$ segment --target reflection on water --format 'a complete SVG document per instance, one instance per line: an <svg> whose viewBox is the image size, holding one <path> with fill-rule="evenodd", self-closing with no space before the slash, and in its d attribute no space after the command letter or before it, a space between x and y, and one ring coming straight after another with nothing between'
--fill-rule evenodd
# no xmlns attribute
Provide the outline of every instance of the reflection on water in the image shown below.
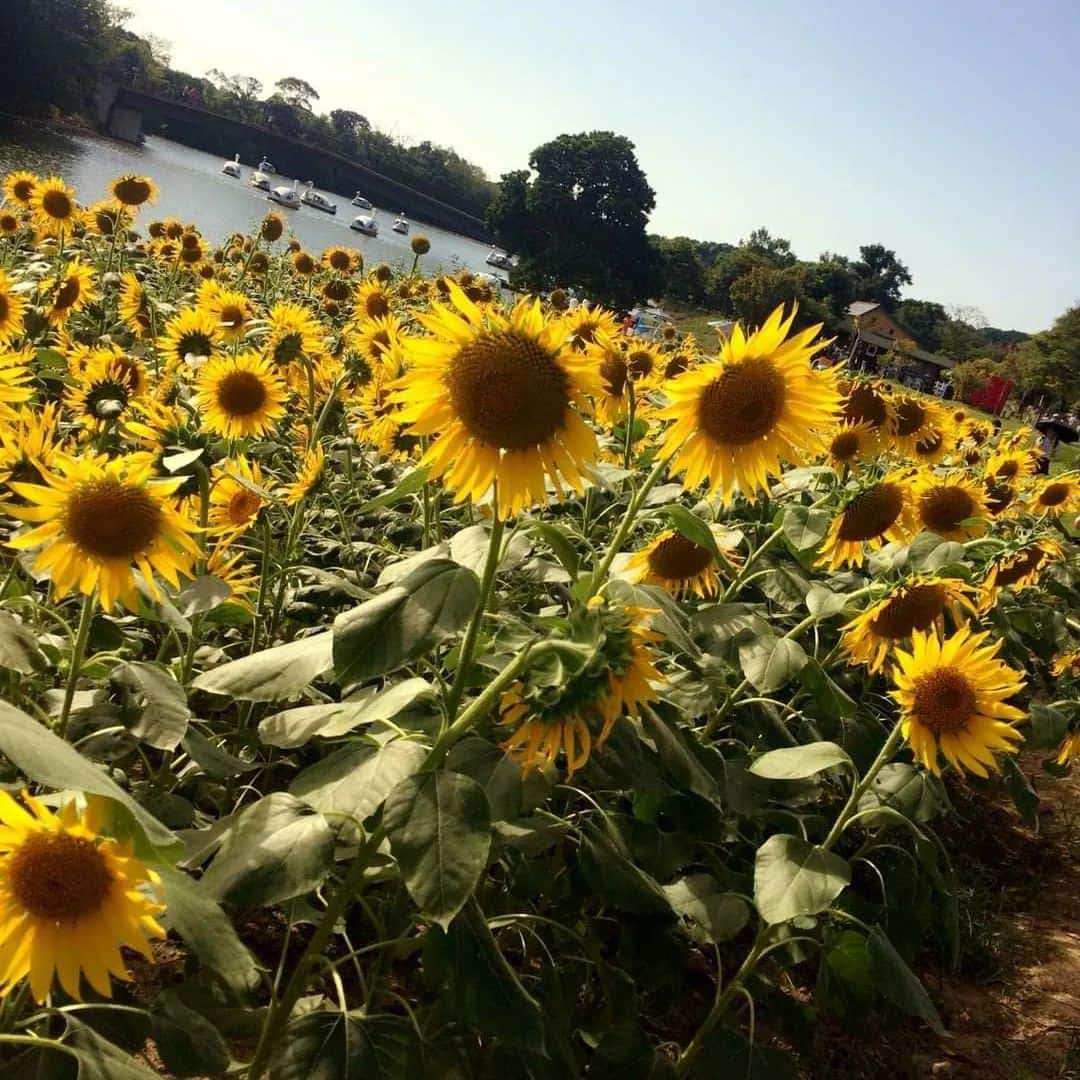
<svg viewBox="0 0 1080 1080"><path fill-rule="evenodd" d="M75 189L81 201L88 204L103 197L109 180L128 171L152 176L161 196L150 212L156 217L173 217L196 224L209 241L216 243L235 231L249 231L274 204L247 183L254 162L243 162L243 179L237 180L222 176L220 159L153 135L140 147L63 129L54 128L0 116L0 175L18 169L62 176ZM379 208L375 214L381 234L375 239L352 231L347 227L358 211L349 204L352 194L326 192L339 205L336 217L305 206L295 211L282 211L298 241L307 249L316 253L336 243L353 247L363 252L366 265L410 259L409 237L391 232L391 226L399 207ZM431 252L421 260L421 269L428 273L466 268L491 272L485 261L489 248L482 243L413 220L413 235L421 231L431 242ZM279 177L277 182L290 184L293 177Z"/></svg>

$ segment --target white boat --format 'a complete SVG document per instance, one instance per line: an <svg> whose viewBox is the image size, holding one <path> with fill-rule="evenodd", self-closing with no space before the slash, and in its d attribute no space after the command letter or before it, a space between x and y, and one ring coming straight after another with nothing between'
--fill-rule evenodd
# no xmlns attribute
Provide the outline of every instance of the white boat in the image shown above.
<svg viewBox="0 0 1080 1080"><path fill-rule="evenodd" d="M297 183L295 180L291 188L283 185L271 189L266 198L288 209L299 209L301 202L301 198L297 188Z"/></svg>
<svg viewBox="0 0 1080 1080"><path fill-rule="evenodd" d="M352 205L369 212L374 210L374 207L370 200L365 197L358 191L351 200Z"/></svg>
<svg viewBox="0 0 1080 1080"><path fill-rule="evenodd" d="M408 234L409 230L409 223L404 213L405 212L401 212L392 224L392 230L401 234Z"/></svg>
<svg viewBox="0 0 1080 1080"><path fill-rule="evenodd" d="M227 176L239 179L242 173L239 158L239 154L236 154L233 161L227 161L222 165L221 172Z"/></svg>
<svg viewBox="0 0 1080 1080"><path fill-rule="evenodd" d="M333 202L325 196L319 192L314 190L313 182L308 181L306 185L306 189L300 197L302 203L313 208L332 214L337 214L337 204Z"/></svg>
<svg viewBox="0 0 1080 1080"><path fill-rule="evenodd" d="M513 268L515 264L514 258L507 253L496 248L493 246L485 260L487 264L502 269L508 270Z"/></svg>
<svg viewBox="0 0 1080 1080"><path fill-rule="evenodd" d="M265 174L276 174L277 171L274 165L264 158L263 157L258 166L258 171L259 171Z"/></svg>
<svg viewBox="0 0 1080 1080"><path fill-rule="evenodd" d="M378 232L378 224L373 216L364 214L356 216L350 224L350 229L361 233L368 236L377 236Z"/></svg>
<svg viewBox="0 0 1080 1080"><path fill-rule="evenodd" d="M265 174L260 170L254 171L249 179L249 183L254 187L260 190L270 191L270 179L269 175Z"/></svg>

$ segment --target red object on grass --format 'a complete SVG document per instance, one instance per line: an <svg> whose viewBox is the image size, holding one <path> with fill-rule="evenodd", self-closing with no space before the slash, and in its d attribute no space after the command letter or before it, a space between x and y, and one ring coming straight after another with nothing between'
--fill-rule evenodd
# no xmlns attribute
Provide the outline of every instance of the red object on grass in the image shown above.
<svg viewBox="0 0 1080 1080"><path fill-rule="evenodd" d="M999 376L992 376L986 385L981 389L970 394L966 399L967 403L988 412L996 414L1004 407L1013 386L1013 381Z"/></svg>

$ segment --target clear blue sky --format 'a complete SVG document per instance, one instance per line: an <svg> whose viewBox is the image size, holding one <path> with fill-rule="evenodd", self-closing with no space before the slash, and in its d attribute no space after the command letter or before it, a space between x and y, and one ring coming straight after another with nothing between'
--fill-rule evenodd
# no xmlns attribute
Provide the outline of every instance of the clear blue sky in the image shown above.
<svg viewBox="0 0 1080 1080"><path fill-rule="evenodd" d="M563 132L606 128L631 137L658 199L650 228L665 234L734 242L760 224L789 239L800 256L813 259L825 249L855 255L860 244L879 241L896 250L916 279L907 296L980 307L993 325L1035 331L1080 298L1080 4L1075 0L923 0L808 3L743 0L477 2L473 0L399 0L394 4L343 0L122 0L134 13L130 28L170 40L174 65L201 76L211 67L258 76L267 87L286 74L308 79L321 93L320 110L350 106L399 137L448 144L495 176L524 165L532 148Z"/></svg>

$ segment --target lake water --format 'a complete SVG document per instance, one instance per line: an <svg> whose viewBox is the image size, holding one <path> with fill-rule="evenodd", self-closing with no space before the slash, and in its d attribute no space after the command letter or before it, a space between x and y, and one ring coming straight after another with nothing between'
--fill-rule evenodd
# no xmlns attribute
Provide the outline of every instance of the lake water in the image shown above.
<svg viewBox="0 0 1080 1080"><path fill-rule="evenodd" d="M107 182L123 173L140 173L152 178L160 190L159 200L140 214L144 222L160 217L171 217L196 224L205 237L216 244L235 231L249 232L275 204L247 182L255 162L242 162L243 176L237 181L221 174L222 160L160 137L151 136L140 146L0 116L0 175L19 169L62 176L75 190L80 201L87 205L105 196ZM399 208L380 208L374 213L380 229L378 237L366 237L347 228L353 217L362 212L349 204L353 193L323 192L339 205L336 216L305 206L293 211L280 208L298 242L315 254L332 245L350 246L363 252L366 266L412 259L409 240L420 232L431 240L431 252L420 260L420 269L428 274L464 269L492 272L485 262L489 246L413 219L410 237L390 231ZM272 177L272 184L291 184L293 177Z"/></svg>

